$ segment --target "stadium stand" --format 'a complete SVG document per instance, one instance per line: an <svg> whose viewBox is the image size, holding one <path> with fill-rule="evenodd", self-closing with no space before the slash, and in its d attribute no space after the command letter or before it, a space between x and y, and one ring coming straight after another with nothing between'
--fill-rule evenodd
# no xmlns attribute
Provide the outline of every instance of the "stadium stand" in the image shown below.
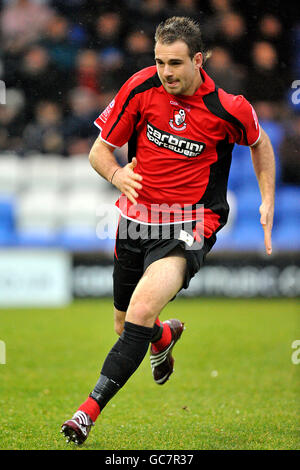
<svg viewBox="0 0 300 470"><path fill-rule="evenodd" d="M158 2L154 0L138 0L93 2L89 0L75 0L68 2L57 0L17 0L12 2L0 1L0 79L4 81L7 89L7 104L0 106L0 247L17 246L60 247L72 251L101 250L111 253L114 241L106 237L107 223L115 230L118 215L115 209L107 210L105 226L101 205L112 204L117 195L115 189L96 174L89 164L88 153L98 132L92 121L105 108L124 81L140 68L153 64L152 50L155 25L166 17L185 12L201 22L208 49L217 50L212 62L207 62L207 70L220 86L238 88L254 105L262 126L270 137L275 151L277 184L276 207L274 226L274 248L280 250L300 250L300 181L289 184L282 176L282 167L286 173L288 144L283 149L282 142L289 142L291 123L299 119L300 108L290 83L299 78L299 52L300 24L297 20L296 7L282 2L244 2L225 0ZM228 196L232 207L228 226L220 233L216 250L257 250L264 246L259 217L260 195L248 147L236 146L233 153ZM283 92L271 97L267 90L273 70L280 76L277 85ZM269 77L259 87L255 81L249 82L254 69L260 77ZM35 15L41 21L27 22L28 12ZM294 161L300 160L300 151L295 143ZM124 152L117 155L120 162L124 163ZM247 44L247 54L238 48ZM230 67L231 75L226 75L226 67Z"/></svg>

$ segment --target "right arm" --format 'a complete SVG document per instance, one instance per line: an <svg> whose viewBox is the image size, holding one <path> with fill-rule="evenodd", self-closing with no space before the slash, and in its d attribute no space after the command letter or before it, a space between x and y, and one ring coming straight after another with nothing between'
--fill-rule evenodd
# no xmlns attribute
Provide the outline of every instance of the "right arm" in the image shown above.
<svg viewBox="0 0 300 470"><path fill-rule="evenodd" d="M143 188L140 182L142 180L142 176L133 171L137 163L135 156L132 160L132 162L122 167L118 164L113 153L115 148L103 141L98 136L92 147L89 156L90 163L97 173L111 183L127 196L128 198L133 204L137 204L136 198L138 197L138 193L135 191Z"/></svg>

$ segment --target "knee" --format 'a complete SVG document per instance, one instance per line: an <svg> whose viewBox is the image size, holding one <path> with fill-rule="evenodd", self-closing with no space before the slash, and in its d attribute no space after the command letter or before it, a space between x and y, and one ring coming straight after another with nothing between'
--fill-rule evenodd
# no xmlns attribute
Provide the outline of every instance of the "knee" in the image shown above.
<svg viewBox="0 0 300 470"><path fill-rule="evenodd" d="M119 337L122 333L124 329L124 321L116 320L115 319L114 326L115 331Z"/></svg>
<svg viewBox="0 0 300 470"><path fill-rule="evenodd" d="M156 315L151 307L150 303L140 300L134 300L130 303L127 314L127 318L134 322L148 326L152 326L155 321Z"/></svg>

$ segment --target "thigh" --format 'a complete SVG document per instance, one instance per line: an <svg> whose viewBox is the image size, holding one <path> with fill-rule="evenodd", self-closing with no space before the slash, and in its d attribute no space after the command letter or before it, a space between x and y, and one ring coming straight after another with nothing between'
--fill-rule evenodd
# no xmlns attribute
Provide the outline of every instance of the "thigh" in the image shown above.
<svg viewBox="0 0 300 470"><path fill-rule="evenodd" d="M145 326L152 326L160 312L164 307L177 293L182 287L184 282L187 263L182 248L176 247L164 257L156 261L149 265L138 283L132 295L126 317L127 321L137 322L135 305L145 305L149 317L146 322Z"/></svg>
<svg viewBox="0 0 300 470"><path fill-rule="evenodd" d="M119 311L126 312L133 292L143 274L144 268L144 256L137 243L133 244L128 237L124 235L126 220L121 219L122 225L120 224L123 231L123 238L119 229L117 233L114 257L113 285L114 305L115 309Z"/></svg>

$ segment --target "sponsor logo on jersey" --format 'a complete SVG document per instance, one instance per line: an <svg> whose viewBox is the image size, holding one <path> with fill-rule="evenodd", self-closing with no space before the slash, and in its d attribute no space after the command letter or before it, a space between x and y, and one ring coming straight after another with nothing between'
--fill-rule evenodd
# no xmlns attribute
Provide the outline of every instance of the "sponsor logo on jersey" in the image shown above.
<svg viewBox="0 0 300 470"><path fill-rule="evenodd" d="M185 121L186 115L184 109L181 108L173 111L173 115L169 122L170 126L175 130L180 131L182 131L186 129L187 125Z"/></svg>
<svg viewBox="0 0 300 470"><path fill-rule="evenodd" d="M105 124L110 114L113 107L114 107L115 101L116 100L112 100L111 102L105 109L101 114L99 117L102 121Z"/></svg>
<svg viewBox="0 0 300 470"><path fill-rule="evenodd" d="M155 126L148 122L147 125L147 137L150 142L152 142L159 147L163 147L176 153L181 154L190 158L196 157L202 153L206 146L206 144L202 142L199 142L176 135L161 130L155 127Z"/></svg>

